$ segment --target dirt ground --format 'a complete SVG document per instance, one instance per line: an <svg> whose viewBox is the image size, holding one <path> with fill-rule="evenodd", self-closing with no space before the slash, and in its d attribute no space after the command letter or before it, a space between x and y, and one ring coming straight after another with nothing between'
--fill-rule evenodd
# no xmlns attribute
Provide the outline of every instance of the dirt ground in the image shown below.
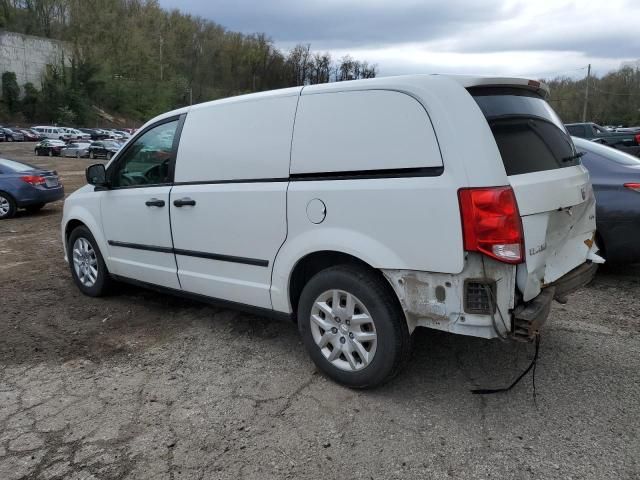
<svg viewBox="0 0 640 480"><path fill-rule="evenodd" d="M191 302L127 286L106 299L84 298L73 284L62 254L59 227L63 203L59 202L34 215L23 214L0 223L0 479L259 479L294 478L356 479L453 478L635 479L640 478L640 266L610 267L600 272L594 284L570 297L567 305L555 305L543 335L536 375L537 404L529 377L508 393L484 396L471 395L470 388L504 386L528 365L534 346L461 337L428 330L417 331L411 365L395 381L375 391L353 391L333 384L317 372L300 344L295 326ZM32 157L33 144L0 144L0 155L59 170L68 194L83 184L87 160Z"/></svg>

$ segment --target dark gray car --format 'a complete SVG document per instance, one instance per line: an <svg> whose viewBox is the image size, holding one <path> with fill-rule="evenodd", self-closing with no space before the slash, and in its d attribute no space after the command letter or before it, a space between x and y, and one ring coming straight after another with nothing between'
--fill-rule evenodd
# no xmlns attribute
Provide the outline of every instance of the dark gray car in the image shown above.
<svg viewBox="0 0 640 480"><path fill-rule="evenodd" d="M589 170L596 198L597 206L596 216L598 243L607 262L616 263L631 263L640 262L640 159L610 147L573 136L574 144L579 152L583 153L582 164Z"/></svg>

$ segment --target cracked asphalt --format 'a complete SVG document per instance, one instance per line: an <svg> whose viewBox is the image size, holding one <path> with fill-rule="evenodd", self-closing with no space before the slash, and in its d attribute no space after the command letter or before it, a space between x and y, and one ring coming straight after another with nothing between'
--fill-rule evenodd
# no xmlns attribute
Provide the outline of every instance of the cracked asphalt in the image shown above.
<svg viewBox="0 0 640 480"><path fill-rule="evenodd" d="M555 305L543 334L536 376L536 402L530 375L510 392L484 396L470 394L471 388L505 386L527 366L534 346L486 341L421 329L415 336L415 351L409 368L390 384L373 391L353 391L334 384L315 371L298 338L295 326L124 286L107 299L84 298L73 284L62 255L59 230L62 204L56 202L35 215L24 214L0 223L0 479L338 479L482 478L529 479L636 479L640 477L640 266L609 267L601 271L592 285L570 297L567 305ZM0 155L59 169L68 193L81 186L87 160L32 157L32 144L0 144Z"/></svg>

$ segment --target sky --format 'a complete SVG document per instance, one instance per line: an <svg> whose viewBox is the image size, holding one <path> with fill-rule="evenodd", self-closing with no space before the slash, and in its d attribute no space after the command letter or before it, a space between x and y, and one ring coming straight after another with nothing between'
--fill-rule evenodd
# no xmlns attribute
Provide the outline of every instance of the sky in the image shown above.
<svg viewBox="0 0 640 480"><path fill-rule="evenodd" d="M597 75L620 67L622 63L640 60L640 0L317 0L158 0L164 8L174 8L212 20L230 30L246 33L264 32L273 39L276 45L285 51L300 43L310 43L314 51L328 51L336 58L349 54L358 59L377 64L381 76L411 73L473 73L489 75L519 75L540 78L548 78L563 75L578 78L586 75L586 66L590 64Z"/></svg>

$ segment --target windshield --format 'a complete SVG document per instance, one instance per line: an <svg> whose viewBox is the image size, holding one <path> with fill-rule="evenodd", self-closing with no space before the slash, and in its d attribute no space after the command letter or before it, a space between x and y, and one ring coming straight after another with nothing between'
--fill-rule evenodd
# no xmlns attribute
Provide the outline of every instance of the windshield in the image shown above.
<svg viewBox="0 0 640 480"><path fill-rule="evenodd" d="M37 169L37 167L6 159L0 157L0 165L1 165L15 172L20 172L31 171Z"/></svg>
<svg viewBox="0 0 640 480"><path fill-rule="evenodd" d="M561 168L578 165L580 161L570 137L561 120L547 102L540 96L534 92L524 89L504 87L491 87L487 88L471 88L469 91L485 116L493 134L504 164L507 175L516 175Z"/></svg>

